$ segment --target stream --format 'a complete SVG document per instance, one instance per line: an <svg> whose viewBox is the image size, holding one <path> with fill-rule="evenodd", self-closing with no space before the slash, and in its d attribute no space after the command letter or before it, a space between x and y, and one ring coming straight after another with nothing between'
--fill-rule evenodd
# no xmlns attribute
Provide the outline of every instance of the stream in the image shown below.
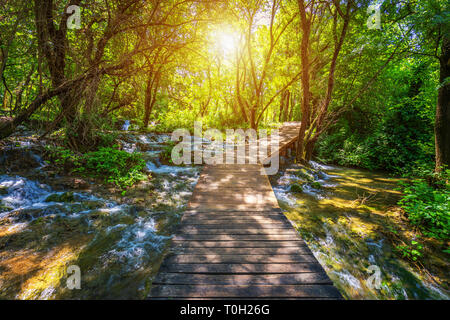
<svg viewBox="0 0 450 320"><path fill-rule="evenodd" d="M199 167L177 167L161 163L161 154L170 137L166 135L144 134L129 132L119 134L119 141L124 151L141 153L145 160L151 179L135 186L124 196L92 181L57 174L41 157L42 145L26 132L12 138L2 150L0 160L0 299L140 299L145 297L183 212L199 177ZM78 266L81 271L81 289L68 290L67 284L70 274L66 273L69 266Z"/></svg>
<svg viewBox="0 0 450 320"><path fill-rule="evenodd" d="M108 187L80 177L61 176L42 157L44 142L39 142L34 133L24 130L9 139L0 149L0 299L141 299L146 297L180 219L199 177L200 167L176 167L164 161L162 156L170 136L162 134L144 134L136 132L120 132L118 140L122 149L128 152L139 152L145 158L151 179L136 185L123 196ZM421 273L409 263L395 254L389 234L396 231L407 234L407 225L400 221L400 213L394 209L400 195L395 189L399 180L383 174L354 169L326 166L313 162L310 169L293 164L282 169L278 175L271 178L274 191L286 215L297 229L344 297L348 299L449 299L448 256L431 255L437 271L433 276ZM67 289L68 266L78 266L81 271L81 289ZM380 282L376 289L367 283L374 268L380 271Z"/></svg>
<svg viewBox="0 0 450 320"><path fill-rule="evenodd" d="M417 270L413 265L396 254L391 235L411 237L408 233L410 228L396 206L401 193L397 191L399 179L390 177L386 174L357 169L322 165L311 161L311 169L293 164L284 169L276 176L271 179L276 196L287 217L297 229L342 295L347 299L449 299L448 285L450 280L448 255L431 253L427 258L431 260L437 271L433 276ZM378 272L378 284L375 280L374 272Z"/></svg>

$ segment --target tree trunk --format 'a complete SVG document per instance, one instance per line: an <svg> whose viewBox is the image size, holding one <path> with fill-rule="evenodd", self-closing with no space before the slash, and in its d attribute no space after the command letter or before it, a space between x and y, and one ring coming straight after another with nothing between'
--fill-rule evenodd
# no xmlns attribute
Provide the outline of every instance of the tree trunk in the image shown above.
<svg viewBox="0 0 450 320"><path fill-rule="evenodd" d="M256 113L257 107L255 106L251 109L250 116L250 120L251 128L255 130L257 130L258 124L256 122Z"/></svg>
<svg viewBox="0 0 450 320"><path fill-rule="evenodd" d="M315 146L317 140L315 139L311 139L306 143L305 152L305 161L308 162L312 159L313 154Z"/></svg>
<svg viewBox="0 0 450 320"><path fill-rule="evenodd" d="M304 0L298 0L299 10L301 21L302 34L301 49L301 57L302 71L301 80L303 91L303 96L301 108L302 118L298 136L297 147L297 160L302 162L303 158L305 145L304 144L305 135L306 131L309 126L310 110L310 73L309 52L310 42L311 20L307 18L306 9Z"/></svg>
<svg viewBox="0 0 450 320"><path fill-rule="evenodd" d="M150 74L148 76L145 94L144 109L145 110L143 122L144 128L147 128L149 123L151 103L152 97L152 78Z"/></svg>
<svg viewBox="0 0 450 320"><path fill-rule="evenodd" d="M450 168L450 89L450 84L447 82L444 86L444 81L450 77L450 39L448 36L444 36L442 47L442 53L440 59L440 80L441 86L438 93L438 100L436 108L435 131L435 141L436 163L436 170L437 172L441 171L443 166Z"/></svg>
<svg viewBox="0 0 450 320"><path fill-rule="evenodd" d="M279 122L281 122L283 121L283 117L285 105L285 97L286 91L284 91L281 96L280 99L280 103L279 118Z"/></svg>
<svg viewBox="0 0 450 320"><path fill-rule="evenodd" d="M291 95L289 90L286 90L286 93L284 107L284 111L283 122L288 121L289 112L290 102L290 95Z"/></svg>

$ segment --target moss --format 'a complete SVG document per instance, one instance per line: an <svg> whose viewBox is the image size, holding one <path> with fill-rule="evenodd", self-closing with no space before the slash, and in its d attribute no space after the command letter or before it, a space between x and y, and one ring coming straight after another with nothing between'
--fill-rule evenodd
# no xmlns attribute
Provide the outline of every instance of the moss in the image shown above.
<svg viewBox="0 0 450 320"><path fill-rule="evenodd" d="M295 183L290 186L290 191L296 193L302 193L303 191L303 189L301 185L296 183Z"/></svg>
<svg viewBox="0 0 450 320"><path fill-rule="evenodd" d="M316 181L315 181L311 183L311 186L316 189L321 189L322 187L320 183Z"/></svg>
<svg viewBox="0 0 450 320"><path fill-rule="evenodd" d="M75 200L73 192L64 192L66 193L58 194L53 194L49 196L45 199L45 202L64 202L62 203L74 202Z"/></svg>
<svg viewBox="0 0 450 320"><path fill-rule="evenodd" d="M83 206L90 210L96 209L100 208L104 206L104 202L99 200L93 200L89 201L85 201L83 202Z"/></svg>
<svg viewBox="0 0 450 320"><path fill-rule="evenodd" d="M13 208L0 204L0 213L11 211L13 210Z"/></svg>
<svg viewBox="0 0 450 320"><path fill-rule="evenodd" d="M295 175L309 182L313 182L314 181L314 177L311 173L310 171L305 168L302 168L295 172Z"/></svg>
<svg viewBox="0 0 450 320"><path fill-rule="evenodd" d="M125 224L130 225L135 223L135 221L134 217L127 215L123 216L119 219L120 224Z"/></svg>

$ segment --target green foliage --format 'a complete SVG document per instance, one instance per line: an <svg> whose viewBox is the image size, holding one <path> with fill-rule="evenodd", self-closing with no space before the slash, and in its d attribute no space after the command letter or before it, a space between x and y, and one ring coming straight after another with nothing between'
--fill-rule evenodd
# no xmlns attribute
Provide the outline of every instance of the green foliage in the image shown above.
<svg viewBox="0 0 450 320"><path fill-rule="evenodd" d="M163 148L161 156L163 160L167 161L170 163L172 163L172 151L175 146L176 146L176 142L169 140Z"/></svg>
<svg viewBox="0 0 450 320"><path fill-rule="evenodd" d="M117 146L109 147L101 147L99 150L90 152L84 154L76 153L68 149L61 147L47 146L47 157L52 160L55 164L62 165L66 171L69 169L73 172L79 173L84 175L104 178L105 182L114 184L124 190L138 181L145 180L147 177L142 170L145 168L145 162L140 154L136 153L129 153L117 149Z"/></svg>
<svg viewBox="0 0 450 320"><path fill-rule="evenodd" d="M53 161L56 165L61 165L66 168L69 167L77 167L81 166L81 156L73 151L60 146L47 145L45 146L46 152L46 156Z"/></svg>
<svg viewBox="0 0 450 320"><path fill-rule="evenodd" d="M104 132L101 131L97 132L98 143L100 147L107 147L113 145L117 138L117 133L113 132Z"/></svg>
<svg viewBox="0 0 450 320"><path fill-rule="evenodd" d="M396 245L395 250L399 253L405 258L407 258L413 261L417 261L423 255L422 250L423 250L423 246L419 241L413 240L412 240L410 245L407 244L403 245Z"/></svg>
<svg viewBox="0 0 450 320"><path fill-rule="evenodd" d="M296 183L295 183L290 186L290 191L296 193L302 193L303 191L303 190L302 186Z"/></svg>
<svg viewBox="0 0 450 320"><path fill-rule="evenodd" d="M395 87L389 86L380 88L380 95L386 95L385 101L379 106L380 110L374 110L356 106L345 114L340 120L318 143L318 155L322 159L342 165L363 167L372 170L376 169L405 174L409 174L419 166L426 166L434 162L434 116L437 78L435 73L429 64L419 60L416 65L406 61L403 65L395 66L386 73L385 78L386 83L401 83L402 87Z"/></svg>
<svg viewBox="0 0 450 320"><path fill-rule="evenodd" d="M403 190L404 196L399 202L401 206L406 212L411 223L419 227L426 236L446 241L450 239L450 187L449 183L450 175L450 170L448 170L440 175L437 181L435 175L432 180L427 181L424 179L416 179L409 183L403 184ZM436 181L431 186L430 181Z"/></svg>
<svg viewBox="0 0 450 320"><path fill-rule="evenodd" d="M122 188L126 188L131 186L138 181L144 180L146 177L142 172L145 167L145 162L138 153L129 153L117 149L117 145L112 148L103 147L96 151L86 153L83 157L85 165L84 167L80 167L77 171L82 172L86 171L92 173L97 176L105 176L105 182L112 183Z"/></svg>

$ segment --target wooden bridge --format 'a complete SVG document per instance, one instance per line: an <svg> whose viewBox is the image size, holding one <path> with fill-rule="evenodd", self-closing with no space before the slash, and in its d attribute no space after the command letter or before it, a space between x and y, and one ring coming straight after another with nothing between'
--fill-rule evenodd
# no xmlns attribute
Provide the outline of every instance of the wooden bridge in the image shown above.
<svg viewBox="0 0 450 320"><path fill-rule="evenodd" d="M154 299L340 299L341 296L307 246L281 211L267 176L261 174L261 164L247 165L217 165L204 167L187 209L184 214L178 234L173 238L171 252L164 261L153 283L149 298ZM295 144L299 123L288 123L281 128L279 150L273 150L273 154L285 154Z"/></svg>

